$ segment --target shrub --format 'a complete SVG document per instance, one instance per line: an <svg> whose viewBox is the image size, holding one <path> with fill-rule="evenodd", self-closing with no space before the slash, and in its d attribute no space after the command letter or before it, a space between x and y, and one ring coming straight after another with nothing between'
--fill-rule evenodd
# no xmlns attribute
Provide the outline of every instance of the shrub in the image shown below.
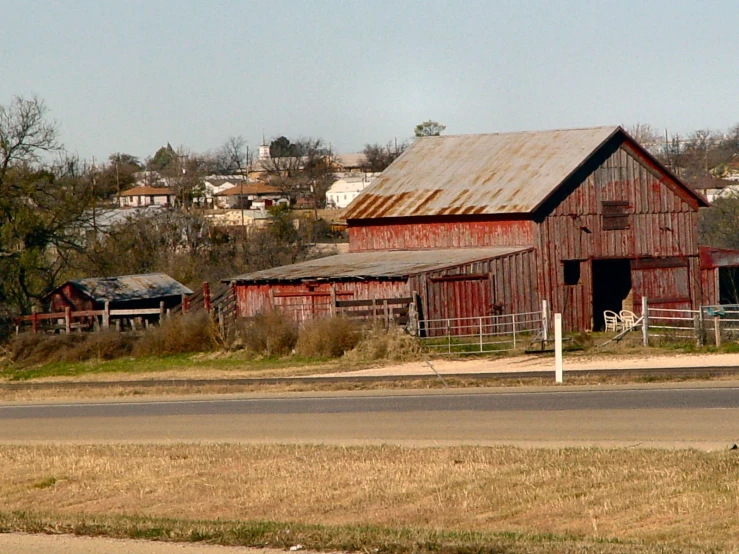
<svg viewBox="0 0 739 554"><path fill-rule="evenodd" d="M298 333L297 324L287 319L281 312L273 311L262 314L257 314L255 317L239 321L238 333L246 350L256 355L279 356L290 354L294 349L298 339Z"/></svg>
<svg viewBox="0 0 739 554"><path fill-rule="evenodd" d="M54 335L25 333L16 337L10 342L8 350L10 360L22 367L57 362L75 362L95 359L100 360L109 360L118 357L130 355L135 338L111 331L101 333L81 334L62 334Z"/></svg>
<svg viewBox="0 0 739 554"><path fill-rule="evenodd" d="M341 317L315 319L307 322L301 327L298 340L295 349L297 353L307 357L334 358L340 357L357 346L361 337L361 330L358 322Z"/></svg>
<svg viewBox="0 0 739 554"><path fill-rule="evenodd" d="M86 334L77 336L82 339L71 345L63 357L63 361L73 362L91 360L111 360L116 358L130 356L132 352L135 340L135 337L122 334L113 330L109 330L103 332Z"/></svg>
<svg viewBox="0 0 739 554"><path fill-rule="evenodd" d="M160 326L150 328L139 337L134 346L132 354L136 357L210 351L217 347L217 329L209 314L199 311L164 320Z"/></svg>
<svg viewBox="0 0 739 554"><path fill-rule="evenodd" d="M393 361L402 361L418 358L421 352L421 347L418 340L408 334L400 328L393 325L386 329L380 325L375 325L365 331L357 345L352 351L347 353L347 358L359 361L371 361L385 359Z"/></svg>

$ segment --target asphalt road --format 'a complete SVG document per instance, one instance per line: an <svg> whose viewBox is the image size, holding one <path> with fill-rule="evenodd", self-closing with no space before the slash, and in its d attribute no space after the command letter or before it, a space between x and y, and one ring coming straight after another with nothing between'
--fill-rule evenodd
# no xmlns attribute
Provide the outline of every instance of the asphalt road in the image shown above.
<svg viewBox="0 0 739 554"><path fill-rule="evenodd" d="M504 389L467 391L339 393L260 396L231 398L96 402L60 404L0 404L0 442L51 441L96 442L121 441L206 441L446 444L580 445L584 444L713 448L727 447L739 440L739 383L726 384L572 388Z"/></svg>

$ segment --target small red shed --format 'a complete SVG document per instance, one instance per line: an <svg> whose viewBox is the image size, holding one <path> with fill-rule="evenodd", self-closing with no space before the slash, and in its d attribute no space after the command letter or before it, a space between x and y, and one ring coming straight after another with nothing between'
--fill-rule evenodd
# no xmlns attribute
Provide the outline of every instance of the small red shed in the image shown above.
<svg viewBox="0 0 739 554"><path fill-rule="evenodd" d="M165 308L171 308L180 304L183 295L190 295L193 291L164 273L153 273L124 276L80 279L67 281L43 297L42 301L49 306L49 312L63 312L68 306L74 311L97 310L103 309L108 301L110 309L128 309L159 308L162 300L165 304Z"/></svg>

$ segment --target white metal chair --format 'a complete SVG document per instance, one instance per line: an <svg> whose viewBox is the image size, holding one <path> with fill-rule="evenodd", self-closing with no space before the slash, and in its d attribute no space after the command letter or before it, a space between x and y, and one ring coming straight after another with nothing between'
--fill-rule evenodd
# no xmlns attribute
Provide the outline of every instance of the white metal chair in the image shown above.
<svg viewBox="0 0 739 554"><path fill-rule="evenodd" d="M615 312L611 310L605 310L604 312L605 332L616 332L622 330L622 322L620 316Z"/></svg>
<svg viewBox="0 0 739 554"><path fill-rule="evenodd" d="M637 318L635 313L631 311L627 310L621 310L619 314L621 321L622 325L622 329L631 329L636 326Z"/></svg>

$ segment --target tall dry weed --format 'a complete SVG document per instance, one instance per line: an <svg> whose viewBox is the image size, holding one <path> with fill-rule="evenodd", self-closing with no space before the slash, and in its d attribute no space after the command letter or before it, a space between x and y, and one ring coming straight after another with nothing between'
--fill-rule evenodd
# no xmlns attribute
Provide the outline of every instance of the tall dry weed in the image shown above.
<svg viewBox="0 0 739 554"><path fill-rule="evenodd" d="M354 361L374 361L379 360L404 361L418 358L422 352L419 342L402 329L394 325L386 328L378 324L365 329L355 348L346 354L347 358Z"/></svg>
<svg viewBox="0 0 739 554"><path fill-rule="evenodd" d="M60 334L54 335L26 333L13 338L8 346L8 359L18 366L24 367L57 362L77 362L91 360L109 360L131 354L135 338L112 331L107 331L102 333L80 334Z"/></svg>
<svg viewBox="0 0 739 554"><path fill-rule="evenodd" d="M218 346L217 335L217 327L207 312L199 311L164 320L160 326L150 328L140 336L134 345L132 355L138 357L212 351Z"/></svg>
<svg viewBox="0 0 739 554"><path fill-rule="evenodd" d="M298 340L298 329L296 324L277 311L268 312L259 314L252 318L241 320L238 325L237 334L246 350L254 355L273 356L282 356L290 354L293 350Z"/></svg>
<svg viewBox="0 0 739 554"><path fill-rule="evenodd" d="M298 354L308 357L329 358L338 358L356 347L362 336L360 323L343 317L331 317L308 321L300 328L299 335L295 349Z"/></svg>

